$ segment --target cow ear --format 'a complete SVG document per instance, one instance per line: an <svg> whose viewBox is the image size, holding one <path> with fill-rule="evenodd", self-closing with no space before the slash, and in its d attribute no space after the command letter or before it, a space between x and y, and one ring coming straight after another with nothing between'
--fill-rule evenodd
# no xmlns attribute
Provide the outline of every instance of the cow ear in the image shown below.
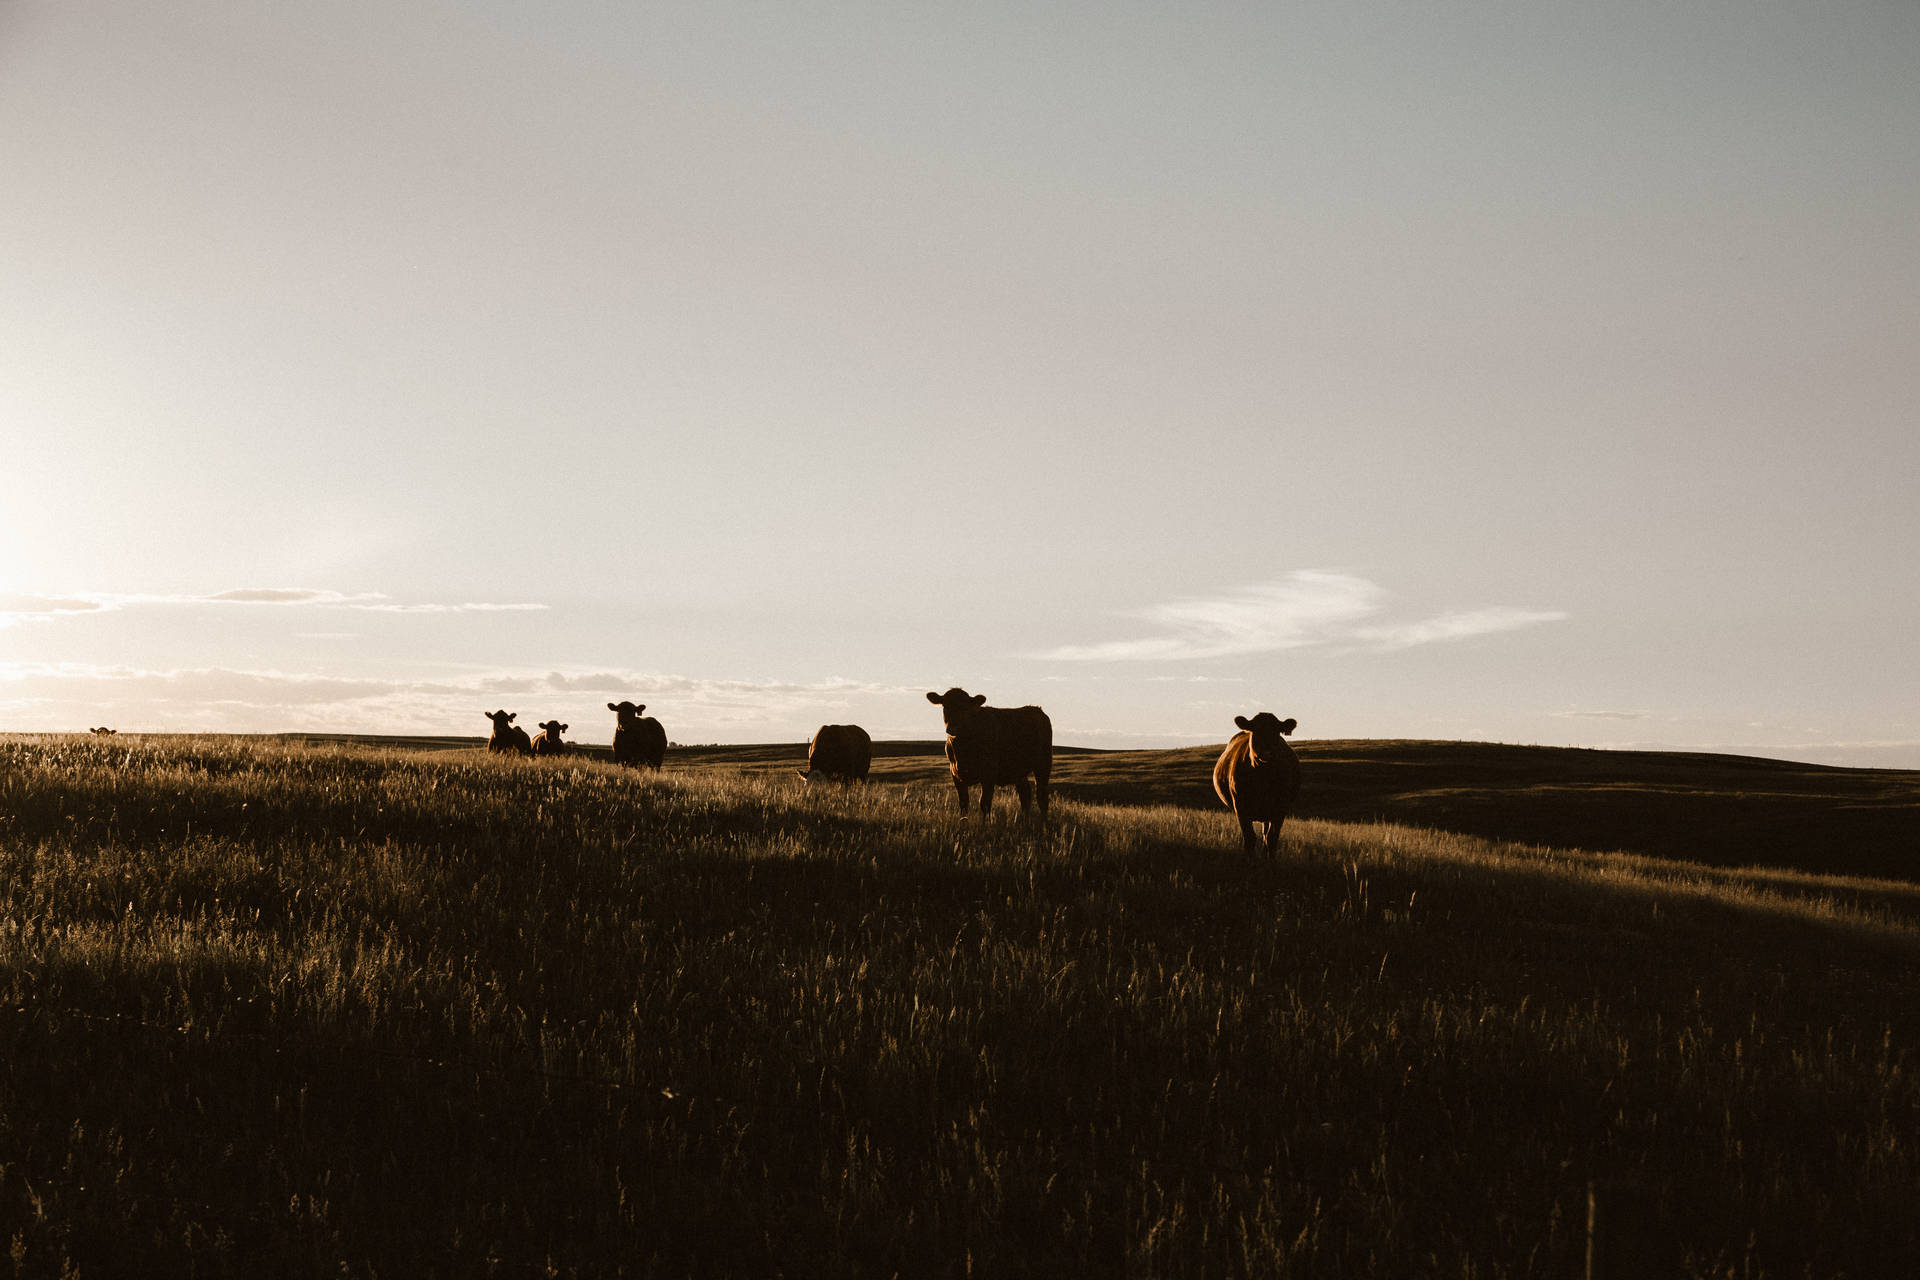
<svg viewBox="0 0 1920 1280"><path fill-rule="evenodd" d="M617 712L618 708L617 704L610 702L606 704L608 710Z"/></svg>
<svg viewBox="0 0 1920 1280"><path fill-rule="evenodd" d="M1287 735L1292 734L1297 726L1297 722L1293 717L1281 722L1279 727L1282 734Z"/></svg>
<svg viewBox="0 0 1920 1280"><path fill-rule="evenodd" d="M987 700L985 694L973 695L972 701L975 706L983 706Z"/></svg>
<svg viewBox="0 0 1920 1280"><path fill-rule="evenodd" d="M942 702L942 696L936 692L929 691L926 695L927 700L931 703L939 706Z"/></svg>
<svg viewBox="0 0 1920 1280"><path fill-rule="evenodd" d="M507 718L510 722L511 721L517 718L517 713L508 713Z"/></svg>
<svg viewBox="0 0 1920 1280"><path fill-rule="evenodd" d="M569 726L564 723L559 724L559 729L563 732L567 730Z"/></svg>
<svg viewBox="0 0 1920 1280"><path fill-rule="evenodd" d="M1246 717L1237 714L1234 719L1236 726L1243 730L1250 730L1252 726Z"/></svg>
<svg viewBox="0 0 1920 1280"><path fill-rule="evenodd" d="M634 707L634 713L636 716L645 711L645 704L639 704Z"/></svg>

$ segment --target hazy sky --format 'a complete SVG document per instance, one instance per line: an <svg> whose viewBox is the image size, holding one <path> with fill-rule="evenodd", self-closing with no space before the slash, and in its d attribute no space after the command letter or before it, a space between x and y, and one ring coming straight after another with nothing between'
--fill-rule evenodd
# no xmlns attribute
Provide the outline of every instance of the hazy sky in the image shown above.
<svg viewBox="0 0 1920 1280"><path fill-rule="evenodd" d="M938 737L925 691L959 683L1001 705L1045 704L1061 742L1111 746L1224 742L1236 713L1296 716L1301 734L1676 747L1920 768L1920 4L1885 3L908 5L0 0L0 729L484 731L496 705L606 742L609 700L645 701L677 741L797 740L825 720L858 720L879 737Z"/></svg>

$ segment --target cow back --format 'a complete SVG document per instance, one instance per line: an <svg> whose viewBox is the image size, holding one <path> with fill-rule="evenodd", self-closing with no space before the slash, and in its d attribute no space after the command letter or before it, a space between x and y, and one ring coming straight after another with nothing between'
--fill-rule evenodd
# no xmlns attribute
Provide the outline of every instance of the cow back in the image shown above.
<svg viewBox="0 0 1920 1280"><path fill-rule="evenodd" d="M663 763L667 742L665 731L658 720L652 717L642 717L615 729L612 746L614 761L657 768Z"/></svg>
<svg viewBox="0 0 1920 1280"><path fill-rule="evenodd" d="M1282 741L1279 753L1256 764L1251 749L1251 734L1242 730L1229 741L1215 765L1213 777L1215 791L1221 801L1238 815L1254 821L1277 821L1286 818L1298 790L1300 778L1299 763L1290 746Z"/></svg>
<svg viewBox="0 0 1920 1280"><path fill-rule="evenodd" d="M809 745L809 770L829 777L865 779L871 771L871 736L859 725L822 725Z"/></svg>
<svg viewBox="0 0 1920 1280"><path fill-rule="evenodd" d="M946 754L953 777L961 783L1014 783L1031 776L1043 781L1049 777L1051 764L1051 721L1038 705L1015 708L982 707L970 718L962 733L947 736Z"/></svg>

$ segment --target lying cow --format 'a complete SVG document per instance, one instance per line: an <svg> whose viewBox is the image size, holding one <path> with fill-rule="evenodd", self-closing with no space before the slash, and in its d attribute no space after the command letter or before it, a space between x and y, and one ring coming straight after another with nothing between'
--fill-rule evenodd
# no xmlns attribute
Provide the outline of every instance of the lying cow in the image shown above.
<svg viewBox="0 0 1920 1280"><path fill-rule="evenodd" d="M541 722L542 733L533 738L531 748L534 755L539 757L564 755L570 748L562 739L561 735L569 725L556 721Z"/></svg>
<svg viewBox="0 0 1920 1280"><path fill-rule="evenodd" d="M534 754L528 733L511 723L518 714L497 710L492 712L484 713L494 726L487 745L488 751L494 753L516 753L524 755Z"/></svg>
<svg viewBox="0 0 1920 1280"><path fill-rule="evenodd" d="M1010 783L1015 787L1024 816L1036 797L1042 815L1048 809L1051 762L1051 721L1041 707L995 708L985 706L985 695L971 695L957 686L942 694L927 692L928 701L942 707L946 730L946 755L962 811L968 808L968 787L977 782L981 787L980 815L990 815L995 786Z"/></svg>
<svg viewBox="0 0 1920 1280"><path fill-rule="evenodd" d="M616 713L617 721L612 743L612 755L616 764L658 770L662 767L667 744L666 734L658 719L641 716L646 704L637 705L629 701L608 704L608 709Z"/></svg>
<svg viewBox="0 0 1920 1280"><path fill-rule="evenodd" d="M1295 719L1280 720L1270 713L1262 712L1251 718L1236 715L1235 724L1242 730L1230 740L1216 764L1213 775L1214 787L1222 802L1232 809L1241 827L1244 852L1250 856L1256 852L1255 822L1265 822L1265 850L1271 855L1277 851L1280 829L1294 802L1300 786L1300 763L1284 737L1296 728Z"/></svg>
<svg viewBox="0 0 1920 1280"><path fill-rule="evenodd" d="M827 724L818 729L808 745L808 770L799 772L799 776L811 784L823 781L863 781L868 777L871 761L871 740L867 731L857 725Z"/></svg>

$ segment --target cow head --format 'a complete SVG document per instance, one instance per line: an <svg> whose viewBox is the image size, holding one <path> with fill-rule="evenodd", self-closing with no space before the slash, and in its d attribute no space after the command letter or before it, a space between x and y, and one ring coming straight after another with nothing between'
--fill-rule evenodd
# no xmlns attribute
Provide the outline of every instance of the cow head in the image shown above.
<svg viewBox="0 0 1920 1280"><path fill-rule="evenodd" d="M540 722L539 727L553 737L557 738L561 733L568 728L567 724L556 721Z"/></svg>
<svg viewBox="0 0 1920 1280"><path fill-rule="evenodd" d="M1256 765L1267 758L1278 755L1285 749L1284 736L1292 733L1298 723L1292 718L1282 721L1269 712L1260 712L1251 718L1235 716L1235 724L1250 735L1250 755Z"/></svg>
<svg viewBox="0 0 1920 1280"><path fill-rule="evenodd" d="M608 702L607 708L616 713L618 726L623 727L629 726L638 721L645 708L645 704L636 705L630 701L623 701L619 703Z"/></svg>
<svg viewBox="0 0 1920 1280"><path fill-rule="evenodd" d="M986 701L985 695L970 695L963 689L955 687L942 694L927 692L928 701L942 707L946 731L950 736L959 733Z"/></svg>
<svg viewBox="0 0 1920 1280"><path fill-rule="evenodd" d="M517 713L511 713L504 710L498 710L484 713L493 723L495 732L503 734L507 733L511 727L511 723L516 717Z"/></svg>

